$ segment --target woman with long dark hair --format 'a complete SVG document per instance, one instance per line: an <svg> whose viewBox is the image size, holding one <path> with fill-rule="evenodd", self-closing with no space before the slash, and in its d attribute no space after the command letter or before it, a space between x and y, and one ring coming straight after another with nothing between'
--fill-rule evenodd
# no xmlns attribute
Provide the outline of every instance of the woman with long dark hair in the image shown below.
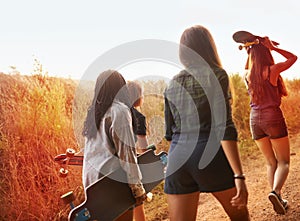
<svg viewBox="0 0 300 221"><path fill-rule="evenodd" d="M179 54L180 60L185 68L171 80L165 92L165 107L166 139L171 141L168 158L167 175L165 182L165 192L167 196L171 221L189 221L196 220L200 192L209 192L218 200L231 220L242 221L249 220L247 205L248 194L237 146L237 132L232 119L229 101L229 78L222 66L213 37L205 27L198 25L185 30L181 36Z"/></svg>
<svg viewBox="0 0 300 221"><path fill-rule="evenodd" d="M282 96L286 96L287 92L282 78L280 74L292 66L297 59L297 56L287 51L276 47L268 37L263 38L259 37L259 44L253 45L247 48L248 58L246 65L247 72L245 77L246 83L251 99L250 125L252 137L266 159L267 165L267 176L270 187L272 191L269 193L268 197L271 202L276 213L285 214L289 202L281 197L281 191L289 173L290 153L290 149L288 136L288 132L284 117L280 107ZM270 51L275 51L287 59L283 62L275 63Z"/></svg>
<svg viewBox="0 0 300 221"><path fill-rule="evenodd" d="M121 74L116 71L109 70L100 74L97 79L94 92L94 97L88 110L86 119L84 125L83 134L86 138L84 150L83 177L84 188L86 188L91 184L98 180L102 177L116 170L120 167L127 173L127 181L121 180L119 182L127 182L139 205L146 198L145 191L141 182L141 173L137 163L134 135L132 125L132 115L130 109L131 106L127 89L126 82ZM133 219L133 211L131 208L116 220L120 221L122 220L127 221Z"/></svg>

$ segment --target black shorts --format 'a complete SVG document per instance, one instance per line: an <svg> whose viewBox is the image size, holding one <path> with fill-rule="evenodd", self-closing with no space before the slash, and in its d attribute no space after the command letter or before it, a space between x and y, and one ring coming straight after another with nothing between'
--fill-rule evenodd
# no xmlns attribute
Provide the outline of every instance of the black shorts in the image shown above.
<svg viewBox="0 0 300 221"><path fill-rule="evenodd" d="M253 140L257 140L265 137L269 137L270 139L274 139L281 138L287 136L288 136L288 132L284 117L280 108L267 108L269 109L258 110L254 110L252 109L250 113L250 127Z"/></svg>
<svg viewBox="0 0 300 221"><path fill-rule="evenodd" d="M165 181L164 191L168 194L186 194L196 192L213 192L222 191L234 187L235 185L233 177L233 172L219 142L217 145L217 152L208 165L204 169L199 169L199 162L205 148L212 148L209 146L206 147L207 137L198 140L196 146L189 146L191 143L187 137L187 143L182 143L178 142L178 137L173 135L172 141L168 157L168 165L166 173L167 175ZM188 148L194 149L187 155L185 153Z"/></svg>

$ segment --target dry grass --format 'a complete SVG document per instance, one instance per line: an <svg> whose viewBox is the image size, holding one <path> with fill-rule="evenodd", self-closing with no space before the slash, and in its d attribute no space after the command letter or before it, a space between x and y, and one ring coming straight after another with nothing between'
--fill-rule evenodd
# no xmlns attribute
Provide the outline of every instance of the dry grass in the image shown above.
<svg viewBox="0 0 300 221"><path fill-rule="evenodd" d="M65 180L58 177L57 168L52 159L56 154L64 152L67 147L76 147L76 143L72 129L71 113L72 89L74 89L74 83L69 81L64 82L59 79L51 78L40 75L36 75L29 77L19 75L11 76L0 74L1 83L0 87L1 115L1 181L0 192L3 203L1 207L0 220L49 220L49 218L53 220L61 207L59 197L63 193L82 185L79 176L70 176Z"/></svg>
<svg viewBox="0 0 300 221"><path fill-rule="evenodd" d="M72 189L77 197L75 204L79 204L84 198L81 182L81 167L72 167L69 177L62 179L58 172L59 167L53 162L53 156L62 153L69 147L79 149L81 142L79 138L81 125L85 116L90 92L86 93L79 92L80 97L73 102L75 90L77 83L70 80L47 77L40 68L35 75L30 76L0 74L0 155L1 159L0 166L0 201L1 205L0 220L66 220L69 209L67 205L63 205L60 200L60 196ZM158 151L167 150L168 144L163 138L163 102L162 93L165 86L164 82L143 82L145 90L145 100L141 110L147 116L149 127L149 141L157 145ZM234 120L237 126L241 140L249 141L248 115L249 111L247 94L242 81L238 75L233 75L230 80L234 86L233 95L233 110ZM291 133L299 132L299 117L300 111L299 102L300 80L286 82L291 96L284 99L282 105ZM167 218L167 206L162 184L154 190L154 200L150 203L145 203L148 220L162 220ZM77 112L73 118L72 112Z"/></svg>
<svg viewBox="0 0 300 221"><path fill-rule="evenodd" d="M300 109L300 105L299 101L300 95L300 79L294 79L296 80L288 81L287 80L286 85L288 92L288 96L283 98L282 103L282 109L284 114L286 118L288 127L291 134L295 134L299 132L300 126L299 127Z"/></svg>
<svg viewBox="0 0 300 221"><path fill-rule="evenodd" d="M232 98L232 111L233 119L238 129L238 134L241 141L247 140L250 136L249 121L249 110L250 112L249 105L249 97L243 80L238 73L230 76L230 86Z"/></svg>

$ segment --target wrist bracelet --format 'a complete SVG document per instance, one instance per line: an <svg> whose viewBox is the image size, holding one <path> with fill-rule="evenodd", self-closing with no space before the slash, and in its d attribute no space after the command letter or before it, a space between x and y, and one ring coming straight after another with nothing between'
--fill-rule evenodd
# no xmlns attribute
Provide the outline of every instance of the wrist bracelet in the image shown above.
<svg viewBox="0 0 300 221"><path fill-rule="evenodd" d="M235 174L234 177L234 179L240 179L245 180L245 174L241 174L239 175Z"/></svg>

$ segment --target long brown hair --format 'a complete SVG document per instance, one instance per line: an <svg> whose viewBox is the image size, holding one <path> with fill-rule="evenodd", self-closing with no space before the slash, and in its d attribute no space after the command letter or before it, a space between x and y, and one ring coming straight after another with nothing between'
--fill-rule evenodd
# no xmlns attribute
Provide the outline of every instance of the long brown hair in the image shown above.
<svg viewBox="0 0 300 221"><path fill-rule="evenodd" d="M268 48L261 44L256 44L258 45L252 45L248 50L249 56L246 65L246 69L251 68L249 69L250 73L248 87L250 92L251 98L253 103L259 104L261 101L264 95L263 86L263 84L265 80L263 74L262 74L265 68L274 65L274 60L270 51ZM279 74L277 84L279 92L279 96L287 96L287 92L282 78ZM248 65L250 59L251 64L250 68Z"/></svg>
<svg viewBox="0 0 300 221"><path fill-rule="evenodd" d="M97 79L94 91L94 97L92 103L88 109L86 120L85 120L82 134L89 139L97 137L95 136L100 126L100 123L104 115L109 108L112 104L115 99L116 99L124 103L130 108L130 104L126 82L122 75L118 72L113 70L108 70L100 74Z"/></svg>
<svg viewBox="0 0 300 221"><path fill-rule="evenodd" d="M182 35L180 40L180 44L179 55L181 63L186 67L192 66L197 64L197 58L191 54L191 50L192 50L202 57L210 66L212 68L217 67L222 68L221 60L220 60L214 40L210 32L204 27L200 25L195 25L185 30Z"/></svg>

